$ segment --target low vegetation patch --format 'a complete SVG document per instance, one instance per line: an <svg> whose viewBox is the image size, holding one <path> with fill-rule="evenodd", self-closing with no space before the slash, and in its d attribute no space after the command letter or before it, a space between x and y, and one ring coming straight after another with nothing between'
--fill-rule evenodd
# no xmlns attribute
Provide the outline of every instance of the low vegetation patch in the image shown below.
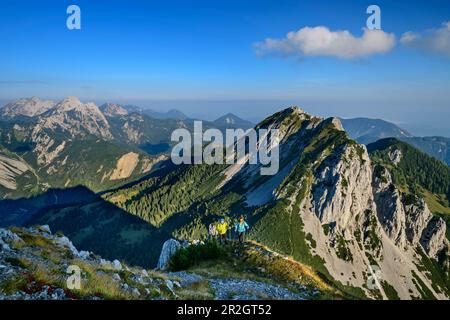
<svg viewBox="0 0 450 320"><path fill-rule="evenodd" d="M385 281L381 281L381 285L386 295L389 300L400 300L400 298L397 292L394 287L389 284L389 283Z"/></svg>
<svg viewBox="0 0 450 320"><path fill-rule="evenodd" d="M209 241L204 244L194 245L184 248L179 249L172 257L169 263L169 270L174 271L179 271L189 269L189 268L199 264L201 262L207 260L213 260L225 255L224 249L215 241Z"/></svg>
<svg viewBox="0 0 450 320"><path fill-rule="evenodd" d="M345 261L352 262L353 260L353 256L350 250L347 246L347 242L344 238L343 236L337 236L337 249L336 253L339 258L344 260Z"/></svg>

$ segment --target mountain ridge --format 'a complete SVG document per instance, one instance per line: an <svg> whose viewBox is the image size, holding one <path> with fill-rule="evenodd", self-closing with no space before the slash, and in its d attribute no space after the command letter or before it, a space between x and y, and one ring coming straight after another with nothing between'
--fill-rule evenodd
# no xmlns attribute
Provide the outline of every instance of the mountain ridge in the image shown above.
<svg viewBox="0 0 450 320"><path fill-rule="evenodd" d="M436 136L424 137L418 137L413 135L407 131L390 122L381 119L359 118L349 118L347 119L341 119L344 127L347 131L352 139L367 145L381 139L388 138L396 138L408 143L441 161L445 162L448 165L450 165L450 138Z"/></svg>
<svg viewBox="0 0 450 320"><path fill-rule="evenodd" d="M168 165L154 170L150 175L123 187L119 186L101 194L101 198L81 204L67 204L50 208L33 216L32 223L45 224L64 232L69 232L75 243L87 249L99 243L83 240L95 238L95 225L100 225L110 217L126 217L130 215L147 225L144 238L125 222L115 229L113 238L135 235L127 240L138 245L143 238L156 245L148 253L145 263L156 262L158 249L157 245L172 237L181 241L207 239L207 225L223 216L231 225L243 213L252 227L248 237L252 240L308 266L324 276L338 290L355 297L381 299L397 297L404 299L445 299L449 297L449 262L447 228L443 217L430 211L425 196L414 189L408 191L397 179L398 171L411 159L406 152L391 150L383 157L369 153L366 147L352 140L344 129L339 119L332 117L326 119L309 114L297 107L291 107L273 114L255 126L256 129L278 129L280 134L280 171L274 176L260 176L261 164L238 163L230 165ZM383 278L378 287L368 286L371 267L381 269ZM107 117L113 132L131 119L119 117ZM418 157L416 167L428 168L429 159ZM96 216L94 225L81 218L91 216L94 211ZM126 254L122 245L115 245L116 254ZM108 250L106 239L95 251ZM138 122L142 115L134 114Z"/></svg>
<svg viewBox="0 0 450 320"><path fill-rule="evenodd" d="M339 289L360 297L387 298L394 293L404 299L417 297L426 298L448 298L448 264L448 240L444 238L446 227L441 218L431 214L425 202L419 198L411 202L406 201L401 190L389 180L380 180L373 170L372 160L365 147L351 140L335 118L324 119L312 116L297 108L289 108L275 114L258 124L257 128L278 128L281 134L280 171L275 177L258 176L259 166L242 165L220 166L181 166L170 173L144 180L137 184L104 194L103 198L126 212L137 215L147 221L160 231L182 240L203 238L207 236L206 226L219 216L225 216L230 223L241 214L245 214L253 227L249 235L250 238L312 267L323 275ZM382 287L375 289L366 286L368 265L377 265L384 275ZM436 269L427 269L430 260L441 266ZM434 281L423 273L424 268L432 272ZM393 216L388 203L396 203ZM248 205L248 200L256 196L259 200ZM424 220L410 220L410 216L424 217ZM393 229L396 221L407 221ZM415 230L414 235L408 236L408 230ZM186 189L186 185L197 186Z"/></svg>

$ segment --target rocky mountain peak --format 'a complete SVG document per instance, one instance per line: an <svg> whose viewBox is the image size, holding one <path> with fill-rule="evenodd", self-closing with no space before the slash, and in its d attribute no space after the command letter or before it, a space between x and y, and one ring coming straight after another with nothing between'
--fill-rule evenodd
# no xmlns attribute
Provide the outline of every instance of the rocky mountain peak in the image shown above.
<svg viewBox="0 0 450 320"><path fill-rule="evenodd" d="M293 107L289 107L282 110L270 116L256 126L261 128L266 127L273 127L273 128L282 126L282 124L291 123L297 121L301 121L312 117L302 109L298 107L294 106Z"/></svg>
<svg viewBox="0 0 450 320"><path fill-rule="evenodd" d="M67 97L61 101L61 104L68 105L73 105L73 106L82 104L78 97L74 96L69 96Z"/></svg>
<svg viewBox="0 0 450 320"><path fill-rule="evenodd" d="M105 138L109 138L112 136L109 130L109 124L105 116L95 104L91 102L87 103L82 103L77 97L69 96L57 104L51 112L46 117L42 117L39 126L50 129L54 129L58 127L66 131L69 131L72 135L83 134L83 132Z"/></svg>
<svg viewBox="0 0 450 320"><path fill-rule="evenodd" d="M299 114L303 114L306 113L301 107L297 106L291 106L285 110L290 110L291 112Z"/></svg>
<svg viewBox="0 0 450 320"><path fill-rule="evenodd" d="M100 110L107 116L111 116L109 117L116 116L121 116L128 115L128 111L123 107L120 105L112 103L104 103L100 108Z"/></svg>
<svg viewBox="0 0 450 320"><path fill-rule="evenodd" d="M224 120L226 123L233 124L236 122L236 118L237 118L234 114L230 113L229 113L224 116Z"/></svg>
<svg viewBox="0 0 450 320"><path fill-rule="evenodd" d="M17 100L10 103L0 110L0 116L8 118L13 118L19 116L33 117L40 115L44 113L55 106L54 102L50 100L42 100L36 96L31 98L26 98Z"/></svg>
<svg viewBox="0 0 450 320"><path fill-rule="evenodd" d="M73 96L69 96L60 102L56 105L55 110L57 110L57 112L65 112L73 110L76 111L83 113L89 113L94 114L100 118L104 118L103 115L100 110L94 103L90 102L86 103L82 103L78 98Z"/></svg>
<svg viewBox="0 0 450 320"><path fill-rule="evenodd" d="M37 123L33 128L31 135L32 140L35 144L34 152L37 154L37 162L41 165L46 165L50 163L60 155L66 147L67 141L74 139L82 139L88 136L93 136L105 139L111 139L112 135L110 131L110 126L105 116L94 103L82 103L77 97L67 97L48 112L40 116ZM54 139L57 132L58 139Z"/></svg>
<svg viewBox="0 0 450 320"><path fill-rule="evenodd" d="M35 96L34 96L29 99L29 100L33 102L37 102L41 101L39 97Z"/></svg>

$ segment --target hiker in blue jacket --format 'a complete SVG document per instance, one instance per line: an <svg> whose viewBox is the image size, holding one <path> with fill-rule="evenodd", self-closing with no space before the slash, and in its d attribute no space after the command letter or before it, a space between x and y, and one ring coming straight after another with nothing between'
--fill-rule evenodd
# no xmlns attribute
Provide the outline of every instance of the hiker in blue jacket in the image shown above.
<svg viewBox="0 0 450 320"><path fill-rule="evenodd" d="M240 216L239 222L235 224L235 230L238 234L239 242L242 244L245 240L245 234L246 232L249 228L249 226L246 221L245 221L243 216Z"/></svg>

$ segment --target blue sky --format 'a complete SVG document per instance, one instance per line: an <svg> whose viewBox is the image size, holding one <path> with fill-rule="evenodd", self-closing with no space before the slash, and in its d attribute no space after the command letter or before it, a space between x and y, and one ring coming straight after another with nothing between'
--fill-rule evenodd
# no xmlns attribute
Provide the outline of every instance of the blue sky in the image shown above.
<svg viewBox="0 0 450 320"><path fill-rule="evenodd" d="M0 0L0 102L32 96L56 99L71 95L99 103L107 101L138 104L156 109L176 108L193 116L213 118L229 111L255 121L287 105L298 104L311 113L349 117L362 116L384 118L400 124L417 134L438 134L450 136L450 129L447 123L450 118L450 55L417 49L421 45L406 47L398 41L405 32L411 31L423 34L430 29L438 29L450 19L450 1L284 1L244 0L172 1L10 1ZM381 7L382 31L396 36L396 44L389 52L348 59L331 56L295 55L284 57L277 55L257 56L253 45L268 38L283 39L288 32L307 27L323 26L332 31L346 30L355 37L361 37L368 17L365 11L371 3ZM76 3L81 9L82 29L70 31L66 28L66 7Z"/></svg>

